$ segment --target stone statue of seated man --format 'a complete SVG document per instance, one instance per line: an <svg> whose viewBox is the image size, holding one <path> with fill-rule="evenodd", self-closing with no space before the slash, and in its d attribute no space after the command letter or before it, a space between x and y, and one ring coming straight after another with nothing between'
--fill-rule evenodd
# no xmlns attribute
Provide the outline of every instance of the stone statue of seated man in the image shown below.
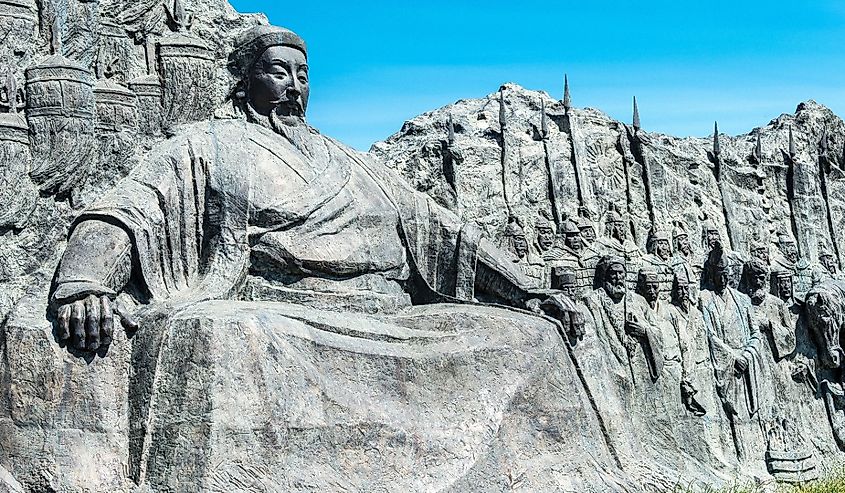
<svg viewBox="0 0 845 493"><path fill-rule="evenodd" d="M256 27L237 41L230 67L241 80L231 99L241 117L187 125L149 154L130 176L76 219L58 269L50 301L57 339L74 353L107 356L115 334L115 315L133 330L127 468L133 479L157 488L175 480L222 492L248 481L311 490L366 489L370 477L408 490L462 488L456 480L498 444L485 430L497 430L517 395L537 387L570 389L546 409L557 423L571 423L572 435L587 436L594 427L584 403L569 406L584 394L575 379L549 385L535 382L574 376L553 319L569 324L583 317L565 313L573 304L551 291L533 291L511 256L481 237L477 230L408 185L382 163L320 134L304 121L310 93L308 59L304 42L294 32L274 27ZM476 296L521 310L509 310L475 303ZM523 455L528 444L514 437ZM432 465L420 468L420 456Z"/></svg>

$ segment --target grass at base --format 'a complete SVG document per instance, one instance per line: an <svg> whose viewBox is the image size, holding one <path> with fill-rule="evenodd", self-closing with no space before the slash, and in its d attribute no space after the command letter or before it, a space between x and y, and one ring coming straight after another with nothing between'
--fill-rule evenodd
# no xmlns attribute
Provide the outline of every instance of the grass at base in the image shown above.
<svg viewBox="0 0 845 493"><path fill-rule="evenodd" d="M770 483L753 485L736 485L719 488L691 489L691 488L679 486L672 490L671 493L845 493L845 468L838 471L826 475L821 479L802 485L794 485Z"/></svg>

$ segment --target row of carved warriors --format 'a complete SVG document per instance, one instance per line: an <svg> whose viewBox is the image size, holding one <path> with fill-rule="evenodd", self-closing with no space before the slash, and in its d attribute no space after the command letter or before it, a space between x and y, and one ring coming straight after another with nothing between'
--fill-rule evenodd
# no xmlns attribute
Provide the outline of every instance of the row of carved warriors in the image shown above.
<svg viewBox="0 0 845 493"><path fill-rule="evenodd" d="M766 460L771 461L770 468L786 467L788 472L782 479L793 473L810 474L815 466L812 448L804 439L805 431L785 400L813 402L821 380L815 369L835 366L837 362L817 363L798 350L800 339L812 333L814 342L821 348L837 346L838 342L824 335L831 331L804 321L815 319L806 313L819 311L818 292L806 303L794 295L792 270L778 269L773 276L774 297L766 286L771 269L764 259L753 258L741 265L741 279L737 278L734 257L716 241L702 265L701 292L682 269L672 273L671 302L663 301L664 289L657 272L646 267L637 270L635 292L631 292L627 282L630 265L622 256L611 254L602 256L596 267L596 288L580 295L574 274L567 271L560 276L558 287L577 303L582 317L569 337L578 358L587 359L596 355L579 352L579 341L590 334L608 346L599 350L611 354L617 346L617 362L628 360L631 380L646 377L652 384L663 378L663 388L675 389L663 397L697 417L715 412L724 413L733 430L739 422L756 423L760 428L760 440L767 444ZM696 396L707 386L714 388L721 402L720 408L707 410ZM845 444L845 427L838 427L837 406L827 406L833 434L840 448ZM708 368L705 372L695 369L700 355L689 355L697 348L706 347ZM733 435L740 460L747 442L748 436ZM677 360L682 368L680 372L663 371L661 366ZM782 380L796 381L789 392L784 393ZM813 291L822 291L838 281L828 281L824 286L815 285ZM645 362L638 375L635 361ZM811 330L801 331L797 329L802 323ZM628 368L623 368L620 374L628 374ZM782 465L785 456L790 464Z"/></svg>
<svg viewBox="0 0 845 493"><path fill-rule="evenodd" d="M594 222L585 218L563 220L558 233L553 224L547 217L541 214L535 225L536 237L534 242L529 242L519 221L511 217L504 234L507 247L519 260L527 276L535 280L538 287L557 288L573 284L581 295L597 287L596 268L601 257L608 254L617 255L625 259L630 287L635 287L640 269L656 272L666 299L676 273L684 273L689 281L700 283L705 257L696 254L685 227L678 224L672 229L652 229L649 233L644 251L628 239L628 225L619 213L612 209L606 214L604 235L597 238ZM796 241L789 233L780 232L777 239L777 247L773 255L767 242L753 242L746 255L729 251L728 256L734 273L733 278L738 285L742 279L743 264L748 260L758 259L770 269L772 278L788 275L794 280L799 297L815 284L826 279L840 279L840 274L834 253L825 243L819 243L819 264L813 264L800 256ZM701 247L708 252L723 241L716 225L707 219L702 226Z"/></svg>

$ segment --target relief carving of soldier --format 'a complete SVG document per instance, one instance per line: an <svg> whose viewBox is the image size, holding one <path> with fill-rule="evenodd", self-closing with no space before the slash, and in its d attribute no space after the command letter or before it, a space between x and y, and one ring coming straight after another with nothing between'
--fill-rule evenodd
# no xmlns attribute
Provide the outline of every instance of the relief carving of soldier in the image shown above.
<svg viewBox="0 0 845 493"><path fill-rule="evenodd" d="M660 285L660 295L665 301L669 301L671 294L672 284L674 277L674 272L671 265L672 257L672 241L671 234L668 230L652 228L647 239L646 249L647 253L642 260L643 267L657 274Z"/></svg>
<svg viewBox="0 0 845 493"><path fill-rule="evenodd" d="M700 294L700 307L707 332L715 372L716 384L724 411L731 421L737 455L742 459L753 459L749 454L764 444L762 432L757 419L760 403L760 383L762 364L762 338L759 328L753 321L753 308L750 298L732 287L731 277L735 274L726 255L717 244L708 257L707 266L707 288Z"/></svg>
<svg viewBox="0 0 845 493"><path fill-rule="evenodd" d="M636 385L637 381L647 382L655 380L661 375L663 363L661 334L655 316L642 296L628 290L626 283L627 271L626 261L622 257L607 255L599 263L596 275L599 286L585 300L592 322L591 327L605 348L609 349L615 371L627 380L629 385Z"/></svg>

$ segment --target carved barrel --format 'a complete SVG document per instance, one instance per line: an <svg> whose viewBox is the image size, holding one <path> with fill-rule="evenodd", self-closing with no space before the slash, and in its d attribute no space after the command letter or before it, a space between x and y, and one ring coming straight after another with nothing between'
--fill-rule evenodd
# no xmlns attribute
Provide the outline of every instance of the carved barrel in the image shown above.
<svg viewBox="0 0 845 493"><path fill-rule="evenodd" d="M37 197L37 193L29 177L29 172L31 164L31 155L29 145L29 130L25 121L19 114L3 113L0 117L0 202L3 206L0 210L0 230L11 228L21 229L25 226L34 207ZM4 269L0 268L0 278L4 277Z"/></svg>
<svg viewBox="0 0 845 493"><path fill-rule="evenodd" d="M98 134L113 133L124 131L134 134L138 132L138 111L137 98L134 92L109 80L101 80L94 89L96 104L96 113L95 126Z"/></svg>
<svg viewBox="0 0 845 493"><path fill-rule="evenodd" d="M26 69L27 116L32 138L34 164L31 176L44 192L68 192L74 185L83 181L91 167L91 154L93 146L94 120L95 107L92 75L88 70L64 57L56 55L48 58L43 63Z"/></svg>
<svg viewBox="0 0 845 493"><path fill-rule="evenodd" d="M160 135L162 127L162 87L159 78L154 75L148 75L133 80L128 83L130 89L137 95L137 101L139 124L139 133L150 136Z"/></svg>
<svg viewBox="0 0 845 493"><path fill-rule="evenodd" d="M163 127L167 128L181 124L205 120L211 118L213 114L215 97L213 93L214 79L214 57L212 51L199 39L181 34L174 34L159 41L159 65L163 86Z"/></svg>

